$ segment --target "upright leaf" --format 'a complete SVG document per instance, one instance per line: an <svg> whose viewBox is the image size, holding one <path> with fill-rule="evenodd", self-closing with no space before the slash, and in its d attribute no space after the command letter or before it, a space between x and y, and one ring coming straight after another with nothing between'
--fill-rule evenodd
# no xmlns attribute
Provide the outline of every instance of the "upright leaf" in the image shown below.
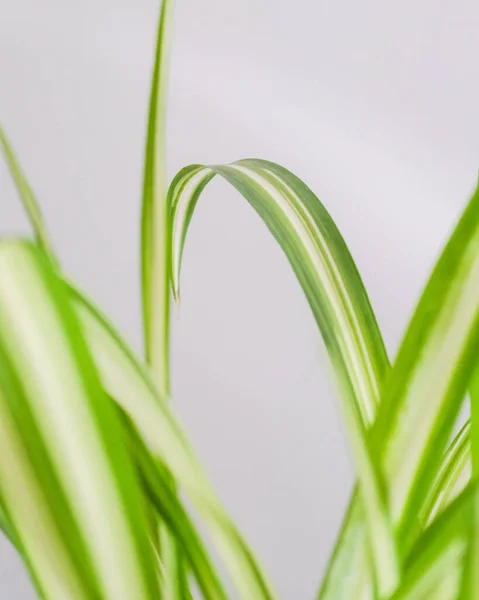
<svg viewBox="0 0 479 600"><path fill-rule="evenodd" d="M143 316L146 357L161 391L165 396L170 394L169 342L170 316L168 211L166 201L167 184L166 177L166 132L167 77L169 58L171 22L173 0L161 0L153 73L151 86L144 173L141 230L141 257ZM165 575L166 593L169 598L182 600L186 579L181 557L175 545L164 529L160 525L160 549ZM189 592L185 599L189 600Z"/></svg>
<svg viewBox="0 0 479 600"><path fill-rule="evenodd" d="M438 515L464 490L471 479L471 448L470 421L467 421L456 436L450 445L442 461L442 462L424 505L421 521L424 525L430 524L434 518Z"/></svg>
<svg viewBox="0 0 479 600"><path fill-rule="evenodd" d="M57 260L51 244L40 208L35 196L31 188L22 171L13 149L1 127L0 128L0 146L3 150L6 162L19 194L21 200L34 230L35 236L38 243L53 264L56 264Z"/></svg>
<svg viewBox="0 0 479 600"><path fill-rule="evenodd" d="M437 519L426 530L420 537L415 544L405 563L405 573L400 587L392 597L393 600L457 600L464 568L464 561L467 551L471 507L477 500L477 486L468 486Z"/></svg>
<svg viewBox="0 0 479 600"><path fill-rule="evenodd" d="M160 13L151 91L145 159L141 231L141 239L143 314L146 352L148 362L152 367L161 390L165 395L169 394L169 252L168 213L166 201L167 186L165 156L165 131L169 46L170 24L173 0L162 0Z"/></svg>
<svg viewBox="0 0 479 600"><path fill-rule="evenodd" d="M215 174L220 175L240 192L261 217L284 251L306 295L331 357L342 393L342 408L359 477L377 584L382 595L389 593L397 583L398 575L394 536L390 524L380 475L367 438L367 429L373 421L382 379L388 364L382 341L365 291L353 261L340 234L331 218L316 196L295 176L280 166L261 160L244 160L231 165L206 167L192 165L179 173L170 187L169 202L171 207L172 247L172 280L175 297L179 295L179 276L182 254L187 230L200 194Z"/></svg>
<svg viewBox="0 0 479 600"><path fill-rule="evenodd" d="M384 393L373 435L373 446L381 458L387 484L392 516L397 526L400 544L405 548L413 541L420 525L418 518L442 459L477 359L476 348L479 341L479 289L477 285L479 272L479 191L476 190L434 270L419 303L400 349Z"/></svg>
<svg viewBox="0 0 479 600"><path fill-rule="evenodd" d="M363 506L356 489L348 508L342 529L339 534L333 551L326 567L318 594L318 598L329 598L333 599L354 597L358 600L368 600L374 597L374 589L371 571L371 562L368 548Z"/></svg>
<svg viewBox="0 0 479 600"><path fill-rule="evenodd" d="M433 495L440 491L433 482L440 468L442 458L475 365L478 339L479 290L476 283L479 275L479 194L476 190L461 219L443 252L421 298L385 388L377 419L372 431L372 443L376 453L383 457L383 465L393 517L397 528L401 554L406 554L423 527L424 522L421 516L426 513L432 490ZM468 445L466 437L457 448L458 454L450 455L452 471L444 479L460 486L467 464L460 446ZM347 519L354 528L358 526L348 515ZM454 470L458 465L457 460L463 464L463 469ZM331 597L324 593L319 593L322 600ZM347 522L342 530L346 532L349 526Z"/></svg>
<svg viewBox="0 0 479 600"><path fill-rule="evenodd" d="M479 498L476 497L470 510L471 521L469 529L469 535L466 568L464 574L462 590L462 600L473 600L479 597ZM470 396L471 421L470 430L470 443L472 470L472 481L476 486L479 481L479 370L476 368L470 387L469 397Z"/></svg>

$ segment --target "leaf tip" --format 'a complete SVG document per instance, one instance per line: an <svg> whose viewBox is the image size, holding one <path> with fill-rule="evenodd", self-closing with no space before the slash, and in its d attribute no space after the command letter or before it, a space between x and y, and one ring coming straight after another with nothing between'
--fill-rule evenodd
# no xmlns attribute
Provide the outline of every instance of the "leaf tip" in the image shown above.
<svg viewBox="0 0 479 600"><path fill-rule="evenodd" d="M180 292L178 287L174 285L173 288L173 297L175 304L179 307L181 303Z"/></svg>

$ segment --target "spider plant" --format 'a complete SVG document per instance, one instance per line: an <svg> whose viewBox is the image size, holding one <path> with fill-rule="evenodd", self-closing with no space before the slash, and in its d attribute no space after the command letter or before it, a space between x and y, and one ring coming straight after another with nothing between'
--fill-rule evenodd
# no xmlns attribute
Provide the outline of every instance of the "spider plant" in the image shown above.
<svg viewBox="0 0 479 600"><path fill-rule="evenodd" d="M479 470L479 375L475 370L479 340L479 190L474 192L429 278L394 362L390 363L364 285L346 244L323 204L304 183L282 166L253 158L226 165L191 165L181 170L167 188L164 139L171 0L162 0L150 99L143 188L141 261L145 358L135 355L101 311L69 280L49 239L38 202L4 133L0 131L0 144L34 232L34 239L4 238L0 242L0 526L24 561L39 597L49 600L185 600L197 593L210 600L240 597L246 600L267 600L277 597L273 585L217 497L175 415L169 384L169 327L170 293L178 301L181 264L188 228L203 190L217 175L237 189L257 213L283 250L307 299L328 352L336 378L339 402L357 474L357 485L318 594L318 600L359 599L479 599L479 504L476 481ZM468 394L472 417L453 439L458 414Z"/></svg>

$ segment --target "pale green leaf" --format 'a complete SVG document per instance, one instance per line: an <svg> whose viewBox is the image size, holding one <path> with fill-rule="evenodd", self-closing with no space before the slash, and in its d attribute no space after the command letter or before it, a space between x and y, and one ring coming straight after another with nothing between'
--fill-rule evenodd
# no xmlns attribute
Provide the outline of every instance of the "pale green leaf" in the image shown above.
<svg viewBox="0 0 479 600"><path fill-rule="evenodd" d="M160 14L151 89L144 171L141 235L142 250L141 255L144 334L148 362L153 368L158 385L163 393L169 394L169 254L168 215L166 200L167 187L165 159L165 131L168 63L170 43L169 38L171 31L170 23L173 4L173 0L162 0Z"/></svg>
<svg viewBox="0 0 479 600"><path fill-rule="evenodd" d="M172 532L172 537L181 549L188 561L203 596L206 600L226 600L227 596L208 554L188 515L171 484L171 475L163 465L154 461L147 449L126 415L122 413L126 433L131 454L134 458L139 470L143 483L152 503L156 508L162 520Z"/></svg>
<svg viewBox="0 0 479 600"><path fill-rule="evenodd" d="M241 598L248 600L264 600L273 598L269 582L258 565L250 550L227 515L211 486L195 454L174 417L168 402L158 392L151 376L114 331L85 298L69 287L72 299L86 339L98 369L104 387L132 422L152 456L167 467L181 492L185 493L207 528Z"/></svg>
<svg viewBox="0 0 479 600"><path fill-rule="evenodd" d="M173 0L161 0L161 6L158 27L151 87L144 169L141 229L141 256L143 319L146 358L152 369L156 382L163 394L168 395L170 391L169 344L170 317L168 212L166 202L167 183L166 178L166 132L167 76L169 59L171 24ZM186 579L178 549L165 530L160 526L159 534L161 558L164 567L166 594L169 599L185 600L182 591Z"/></svg>
<svg viewBox="0 0 479 600"><path fill-rule="evenodd" d="M443 513L428 527L415 544L405 563L405 569L400 587L392 597L393 600L457 600L459 595L467 550L471 511L473 505L477 500L477 486L467 486Z"/></svg>
<svg viewBox="0 0 479 600"><path fill-rule="evenodd" d="M50 268L42 252L29 243L13 240L0 243L0 429L0 489L1 501L25 560L42 596L52 600L101 598L106 600L157 599L159 593L153 551L148 538L146 508L137 478L123 442L120 420L104 393L83 339L63 284Z"/></svg>
<svg viewBox="0 0 479 600"><path fill-rule="evenodd" d="M321 582L318 598L354 598L359 600L374 598L374 591L371 570L371 561L367 546L367 536L365 524L363 507L356 490L352 497L341 532L338 537Z"/></svg>
<svg viewBox="0 0 479 600"><path fill-rule="evenodd" d="M468 421L461 429L450 445L443 459L437 475L424 504L421 520L425 525L430 524L432 520L444 510L460 493L464 489L471 479L471 453L470 422Z"/></svg>

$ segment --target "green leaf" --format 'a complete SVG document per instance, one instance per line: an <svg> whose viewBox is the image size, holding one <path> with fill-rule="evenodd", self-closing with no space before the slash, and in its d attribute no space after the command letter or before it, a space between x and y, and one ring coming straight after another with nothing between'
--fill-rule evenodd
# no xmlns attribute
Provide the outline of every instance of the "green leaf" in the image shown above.
<svg viewBox="0 0 479 600"><path fill-rule="evenodd" d="M364 598L370 598L374 596L367 576L370 567L368 554L366 550L366 535L363 510L356 491L353 495L334 551L331 557L317 598L336 598L349 597L361 590ZM471 477L470 442L470 424L468 420L453 440L445 454L421 514L420 521L424 528L432 523L464 490L470 481ZM348 572L348 577L344 577L344 572Z"/></svg>
<svg viewBox="0 0 479 600"><path fill-rule="evenodd" d="M437 475L424 504L421 520L424 525L430 524L434 518L438 515L464 490L471 478L471 449L470 422L468 421L459 432L450 445L443 459Z"/></svg>
<svg viewBox="0 0 479 600"><path fill-rule="evenodd" d="M102 388L62 283L50 268L42 252L29 243L12 240L0 243L0 456L0 489L1 503L41 596L52 600L101 598L106 600L157 599L159 593L153 551L148 538L146 508L137 478L122 439L120 422Z"/></svg>
<svg viewBox="0 0 479 600"><path fill-rule="evenodd" d="M171 485L171 475L163 465L155 462L129 420L122 412L125 430L131 455L134 457L146 490L149 495L151 502L156 508L161 518L162 522L166 523L176 541L188 560L189 564L204 598L208 600L226 600L227 596L223 589L219 578L204 546L189 516Z"/></svg>
<svg viewBox="0 0 479 600"><path fill-rule="evenodd" d="M367 534L365 524L363 506L358 496L358 491L356 488L348 508L341 532L338 537L321 582L318 598L331 598L336 600L342 598L374 598L374 593L373 583L371 575L371 562L369 553L367 549Z"/></svg>
<svg viewBox="0 0 479 600"><path fill-rule="evenodd" d="M421 298L385 387L376 422L372 430L372 444L376 454L383 457L382 467L386 480L392 515L397 529L400 553L405 555L422 529L423 521L418 515L423 515L430 501L431 493L447 444L476 362L475 349L479 340L478 314L479 310L479 291L476 284L479 273L479 194L477 189L443 252ZM450 481L460 486L460 468ZM458 452L457 461L464 459L464 453ZM453 469L458 466L455 457L451 463ZM348 531L346 523L342 531Z"/></svg>
<svg viewBox="0 0 479 600"><path fill-rule="evenodd" d="M479 596L479 498L476 497L471 510L471 520L469 528L469 535L466 562L461 597L464 600L473 600ZM470 424L470 449L472 468L472 481L475 486L479 480L479 370L476 368L470 384L469 392L471 413Z"/></svg>
<svg viewBox="0 0 479 600"><path fill-rule="evenodd" d="M476 350L479 339L479 289L477 285L479 274L479 191L476 190L439 260L424 291L400 349L384 392L377 419L372 434L372 442L375 452L381 456L390 502L391 513L398 532L398 540L404 552L414 540L420 527L418 517L426 501L449 440L477 359Z"/></svg>
<svg viewBox="0 0 479 600"><path fill-rule="evenodd" d="M431 480L437 472L440 460L475 365L475 349L478 333L477 321L479 300L475 284L479 269L477 247L479 240L479 195L476 191L440 259L421 300L398 356L378 419L379 423L374 432L378 452L386 451L384 469L389 479L390 494L403 548L407 548L417 535L420 522L416 518L430 497ZM463 435L456 456L446 468L446 480L458 481L461 463L466 464L467 435ZM448 467L452 469L452 478L447 473Z"/></svg>
<svg viewBox="0 0 479 600"><path fill-rule="evenodd" d="M161 0L154 64L151 87L144 170L141 228L141 261L142 283L143 317L146 358L151 367L158 386L163 394L168 395L170 391L169 342L170 320L168 212L166 202L167 183L166 176L166 132L167 80L170 44L171 20L174 0ZM169 598L185 599L182 589L186 580L179 551L164 529L160 526L159 535L161 558L164 566L166 593Z"/></svg>
<svg viewBox="0 0 479 600"><path fill-rule="evenodd" d="M200 194L214 175L220 175L238 190L257 212L283 249L306 295L331 357L341 391L343 412L359 477L377 584L381 593L386 594L394 588L399 574L393 532L390 526L381 478L367 438L367 429L373 421L382 379L388 364L381 337L365 291L351 256L340 234L331 218L316 196L297 178L284 168L269 162L249 159L225 166L203 167L195 164L182 170L171 184L169 195L171 210L172 244L172 283L175 297L179 297L179 274L186 233Z"/></svg>
<svg viewBox="0 0 479 600"><path fill-rule="evenodd" d="M37 242L53 264L57 264L57 262L38 203L32 190L21 169L13 149L1 127L0 128L0 146L3 151L6 162L19 194L21 200L34 230Z"/></svg>
<svg viewBox="0 0 479 600"><path fill-rule="evenodd" d="M348 597L353 594L358 595L358 589L363 594L360 598L373 598L373 593L368 577L370 565L366 547L367 543L363 509L356 490L352 497L335 549L332 554L318 594L318 599ZM420 518L420 522L423 528L429 525L463 492L471 478L470 441L470 422L468 421L453 440L444 456L436 477L425 502ZM344 572L348 572L348 577L344 577Z"/></svg>
<svg viewBox="0 0 479 600"><path fill-rule="evenodd" d="M246 600L269 600L274 597L267 580L248 547L229 518L210 485L195 454L177 423L168 402L158 391L148 370L140 364L118 335L92 305L73 288L69 287L70 296L81 324L82 330L99 372L104 388L129 418L154 459L165 466L174 478L179 490L184 492L205 525L228 571L240 597Z"/></svg>
<svg viewBox="0 0 479 600"><path fill-rule="evenodd" d="M223 167L207 167L193 165L180 171L170 186L168 202L171 211L172 247L171 258L172 262L171 273L174 297L179 301L179 278L185 238L199 196L215 174L219 174L237 188L259 214L280 244L298 277L328 346L338 373L347 373L346 377L354 388L358 411L366 427L374 422L382 381L390 368L382 339L364 287L352 258L336 226L324 207L304 183L287 170L273 163L251 158ZM305 258L306 262L303 266L297 258ZM317 276L318 271L325 275L322 279ZM286 237L291 231L291 238Z"/></svg>
<svg viewBox="0 0 479 600"><path fill-rule="evenodd" d="M395 600L457 600L464 568L464 560L466 556L470 523L471 508L477 500L477 487L469 485L433 523L426 530L417 541L407 559L405 565L405 570L401 585L391 599Z"/></svg>
<svg viewBox="0 0 479 600"><path fill-rule="evenodd" d="M141 231L142 257L142 285L145 344L148 363L152 365L158 385L164 394L169 394L169 254L168 213L166 201L167 188L165 158L165 130L169 49L170 23L173 4L173 0L162 0L159 22L151 90L145 158Z"/></svg>

